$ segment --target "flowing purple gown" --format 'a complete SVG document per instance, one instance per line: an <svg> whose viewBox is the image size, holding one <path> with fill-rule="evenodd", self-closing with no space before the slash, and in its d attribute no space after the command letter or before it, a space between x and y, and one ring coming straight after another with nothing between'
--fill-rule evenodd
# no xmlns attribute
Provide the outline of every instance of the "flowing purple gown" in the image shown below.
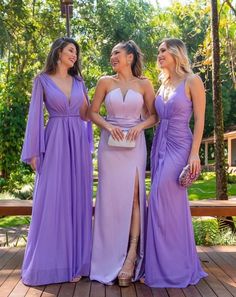
<svg viewBox="0 0 236 297"><path fill-rule="evenodd" d="M192 134L189 127L189 123L192 113L192 101L188 99L185 93L185 80L177 88L166 103L163 100L163 93L157 96L155 106L160 118L160 122L153 141L151 161L152 167L152 182L148 215L145 270L145 280L146 284L152 287L170 287L183 288L191 284L195 284L203 277L208 276L202 269L198 257L195 245L191 217L186 188L181 187L178 183L178 177L182 169L187 163L192 143Z"/></svg>
<svg viewBox="0 0 236 297"><path fill-rule="evenodd" d="M88 276L90 270L92 230L92 185L91 132L91 126L82 120L79 115L79 110L86 94L82 79L78 77L73 77L73 83L69 102L65 95L46 73L39 75L35 78L32 95L27 126L22 154L22 161L29 163L32 157L37 156L37 172L33 200L33 211L22 270L22 281L28 285L40 285L70 281L77 276ZM43 107L44 103L49 114L49 119L46 127L44 130L44 118Z"/></svg>
<svg viewBox="0 0 236 297"><path fill-rule="evenodd" d="M102 130L98 151L98 159L99 181L96 203L92 254L91 271L90 278L105 284L111 284L116 278L123 265L126 257L128 246L133 204L134 186L136 173L138 174L139 182L140 227L141 229L138 250L138 256L133 280L137 280L143 275L144 269L144 254L146 207L145 180L146 156L146 144L143 131L138 137L135 148L124 148L112 147L108 145L108 140L109 134L106 130ZM111 91L106 95L105 104L107 112L107 116L106 120L117 126L125 128L129 128L137 124L141 121L141 114L144 102L141 94L131 89L129 89L124 98L119 87Z"/></svg>

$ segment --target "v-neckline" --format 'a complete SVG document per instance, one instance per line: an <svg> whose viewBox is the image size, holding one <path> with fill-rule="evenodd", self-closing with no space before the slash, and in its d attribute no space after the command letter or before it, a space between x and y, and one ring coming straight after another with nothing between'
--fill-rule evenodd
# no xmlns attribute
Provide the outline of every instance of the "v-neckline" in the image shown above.
<svg viewBox="0 0 236 297"><path fill-rule="evenodd" d="M66 100L66 101L70 107L72 94L74 83L74 77L72 76L71 75L72 79L72 83L71 85L70 94L68 98L67 96L64 92L57 84L50 76L51 75L46 74L49 79L51 80L54 85L64 96Z"/></svg>
<svg viewBox="0 0 236 297"><path fill-rule="evenodd" d="M166 104L173 99L172 98L172 97L177 90L182 84L184 81L185 83L185 79L183 79L176 87L170 95L169 94L168 100L165 101L164 98L164 89L163 87L162 93L161 97L162 95L162 101L165 105Z"/></svg>

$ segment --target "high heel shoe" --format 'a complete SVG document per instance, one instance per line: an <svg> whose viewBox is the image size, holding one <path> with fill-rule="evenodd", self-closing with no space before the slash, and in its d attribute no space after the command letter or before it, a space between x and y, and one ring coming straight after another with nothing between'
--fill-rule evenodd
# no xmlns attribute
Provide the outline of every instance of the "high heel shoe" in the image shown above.
<svg viewBox="0 0 236 297"><path fill-rule="evenodd" d="M137 258L136 250L137 248L139 237L137 236L131 236L130 239L129 251L124 264L121 270L118 275L118 280L119 286L124 287L130 286L133 276L136 262Z"/></svg>
<svg viewBox="0 0 236 297"><path fill-rule="evenodd" d="M82 277L83 276L78 276L76 277L75 277L71 280L68 282L72 283L76 283L80 281Z"/></svg>
<svg viewBox="0 0 236 297"><path fill-rule="evenodd" d="M123 287L127 287L131 285L132 277L133 277L133 273L136 261L137 260L133 261L132 260L128 258L127 257L125 261L127 264L127 262L133 266L132 271L132 272L125 271L123 268L119 273L118 278L118 282L119 286Z"/></svg>

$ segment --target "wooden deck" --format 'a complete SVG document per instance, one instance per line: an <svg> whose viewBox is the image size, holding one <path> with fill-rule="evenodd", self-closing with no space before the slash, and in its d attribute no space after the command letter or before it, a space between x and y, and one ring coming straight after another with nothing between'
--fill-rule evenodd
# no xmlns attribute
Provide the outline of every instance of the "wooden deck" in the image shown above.
<svg viewBox="0 0 236 297"><path fill-rule="evenodd" d="M22 262L24 250L23 248L0 248L0 297L51 297L55 296L62 297L217 297L229 297L236 296L236 246L225 247L217 246L215 247L198 247L198 252L204 268L209 275L207 278L203 279L195 286L190 286L184 289L152 289L140 283L134 283L131 287L120 289L117 285L111 286L105 286L97 282L91 282L86 278L82 279L78 284L68 283L38 287L28 287L23 285L20 278L20 270Z"/></svg>

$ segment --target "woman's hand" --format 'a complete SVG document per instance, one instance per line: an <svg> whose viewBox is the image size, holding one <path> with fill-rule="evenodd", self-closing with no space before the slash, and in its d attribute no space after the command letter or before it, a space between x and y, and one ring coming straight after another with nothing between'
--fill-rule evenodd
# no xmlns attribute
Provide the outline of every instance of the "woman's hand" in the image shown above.
<svg viewBox="0 0 236 297"><path fill-rule="evenodd" d="M127 132L126 138L128 141L132 141L136 140L139 135L143 130L142 126L140 125L136 125L138 126L135 126L129 129L128 134Z"/></svg>
<svg viewBox="0 0 236 297"><path fill-rule="evenodd" d="M188 162L190 165L190 170L191 174L195 175L199 173L201 169L200 160L199 155L197 154L190 154Z"/></svg>
<svg viewBox="0 0 236 297"><path fill-rule="evenodd" d="M36 171L36 168L37 164L36 166L37 162L37 158L35 157L33 157L30 162L30 165L33 170Z"/></svg>
<svg viewBox="0 0 236 297"><path fill-rule="evenodd" d="M120 141L124 139L124 134L121 128L116 126L110 125L109 126L107 129L110 133L113 139L118 140L116 141Z"/></svg>

